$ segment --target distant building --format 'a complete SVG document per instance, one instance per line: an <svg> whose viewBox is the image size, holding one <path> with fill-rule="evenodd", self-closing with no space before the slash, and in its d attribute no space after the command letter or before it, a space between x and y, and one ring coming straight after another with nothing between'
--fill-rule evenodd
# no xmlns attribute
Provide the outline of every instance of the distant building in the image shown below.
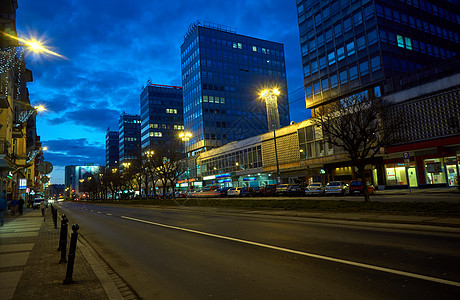
<svg viewBox="0 0 460 300"><path fill-rule="evenodd" d="M134 159L138 158L141 152L140 145L141 145L140 132L140 125L141 121L139 115L130 115L123 113L119 119L119 159L120 163L127 162Z"/></svg>
<svg viewBox="0 0 460 300"><path fill-rule="evenodd" d="M188 143L187 152L197 153L221 146L227 143L244 139L267 132L267 113L265 104L260 98L260 93L267 88L278 88L280 92L278 99L279 120L281 127L289 125L289 109L286 82L286 71L283 44L237 34L233 28L209 23L202 24L198 22L190 27L181 46L181 62L184 108L184 123L185 131L193 133Z"/></svg>
<svg viewBox="0 0 460 300"><path fill-rule="evenodd" d="M107 129L106 136L106 167L109 168L117 168L119 165L119 135L118 131L110 131L110 129Z"/></svg>
<svg viewBox="0 0 460 300"><path fill-rule="evenodd" d="M183 142L178 137L180 132L184 130L183 115L183 110L182 87L153 84L148 84L142 91L140 96L141 118L141 147L142 151L161 149L170 149L176 152L184 152Z"/></svg>
<svg viewBox="0 0 460 300"><path fill-rule="evenodd" d="M68 192L67 196L73 197L81 197L85 193L90 192L91 188L91 180L99 175L104 173L105 169L103 166L96 166L93 164L87 164L83 166L70 165L65 167L65 187L68 188Z"/></svg>

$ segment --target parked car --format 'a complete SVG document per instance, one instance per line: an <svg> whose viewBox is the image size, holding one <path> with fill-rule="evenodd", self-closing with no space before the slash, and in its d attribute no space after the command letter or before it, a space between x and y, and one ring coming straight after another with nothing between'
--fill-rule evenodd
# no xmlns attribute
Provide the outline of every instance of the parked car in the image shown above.
<svg viewBox="0 0 460 300"><path fill-rule="evenodd" d="M288 187L287 191L287 195L290 196L303 196L304 194L304 188L302 184L292 184Z"/></svg>
<svg viewBox="0 0 460 300"><path fill-rule="evenodd" d="M187 191L178 191L175 193L175 197L178 198L186 198L187 196Z"/></svg>
<svg viewBox="0 0 460 300"><path fill-rule="evenodd" d="M361 180L354 180L350 182L349 189L350 194L358 193L361 194L363 193L363 189L362 182ZM368 194L370 195L374 194L375 189L373 185L369 182L366 182L367 186Z"/></svg>
<svg viewBox="0 0 460 300"><path fill-rule="evenodd" d="M267 184L263 189L263 196L274 196L276 195L276 191L277 185L275 184Z"/></svg>
<svg viewBox="0 0 460 300"><path fill-rule="evenodd" d="M346 183L338 181L332 181L334 182L329 182L326 186L324 191L325 195L335 194L335 195L339 194L340 195L345 195L349 194L349 187Z"/></svg>
<svg viewBox="0 0 460 300"><path fill-rule="evenodd" d="M259 197L263 196L263 187L254 187L253 190L253 195L251 195L255 197Z"/></svg>
<svg viewBox="0 0 460 300"><path fill-rule="evenodd" d="M35 198L33 203L32 206L33 209L40 209L40 203L43 201L45 201L45 206L46 204L46 202L44 198Z"/></svg>
<svg viewBox="0 0 460 300"><path fill-rule="evenodd" d="M324 195L324 191L325 189L324 185L320 182L315 182L310 184L309 184L305 190L305 194L308 196L317 195Z"/></svg>
<svg viewBox="0 0 460 300"><path fill-rule="evenodd" d="M240 190L240 195L238 196L245 197L249 197L253 195L254 188L252 187L242 187L241 192Z"/></svg>
<svg viewBox="0 0 460 300"><path fill-rule="evenodd" d="M230 188L227 192L227 196L229 197L236 196L240 196L240 193L242 188L240 187L234 187Z"/></svg>
<svg viewBox="0 0 460 300"><path fill-rule="evenodd" d="M227 197L227 194L228 190L232 187L222 187L218 189L214 192L219 195L217 196L223 197Z"/></svg>
<svg viewBox="0 0 460 300"><path fill-rule="evenodd" d="M283 196L287 195L287 189L289 188L289 184L279 184L276 189L276 195L279 196Z"/></svg>

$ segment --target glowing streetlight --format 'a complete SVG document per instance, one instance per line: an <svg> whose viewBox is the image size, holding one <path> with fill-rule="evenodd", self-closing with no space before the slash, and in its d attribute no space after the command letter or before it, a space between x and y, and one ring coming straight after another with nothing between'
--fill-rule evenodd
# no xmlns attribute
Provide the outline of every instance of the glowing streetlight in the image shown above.
<svg viewBox="0 0 460 300"><path fill-rule="evenodd" d="M14 36L4 32L2 32L4 35L17 41L23 43L21 46L26 46L28 50L34 53L39 54L43 53L66 59L65 58L65 57L55 52L50 50L50 49L45 47L42 43L42 42L34 38L27 39Z"/></svg>
<svg viewBox="0 0 460 300"><path fill-rule="evenodd" d="M47 110L44 105L36 105L35 107L34 105L34 109L38 112L42 112Z"/></svg>
<svg viewBox="0 0 460 300"><path fill-rule="evenodd" d="M277 176L278 184L281 181L279 169L279 165L277 149L276 138L276 129L280 128L279 114L278 109L277 96L280 95L280 91L276 88L269 90L265 90L260 93L260 97L264 100L266 104L267 113L268 131L273 130L275 156L276 160Z"/></svg>
<svg viewBox="0 0 460 300"><path fill-rule="evenodd" d="M186 142L189 141L192 136L193 135L189 132L182 132L179 134L179 138L184 142L184 152L186 155ZM188 160L188 156L186 156L186 163L187 167L186 174L187 192L189 189L189 171Z"/></svg>
<svg viewBox="0 0 460 300"><path fill-rule="evenodd" d="M41 148L43 151L47 151L49 149L47 148L49 147L45 146Z"/></svg>

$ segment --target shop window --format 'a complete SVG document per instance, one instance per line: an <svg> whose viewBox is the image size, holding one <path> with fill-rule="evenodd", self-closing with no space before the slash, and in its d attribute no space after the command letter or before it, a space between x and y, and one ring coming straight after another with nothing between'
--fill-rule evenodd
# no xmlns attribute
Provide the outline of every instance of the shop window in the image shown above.
<svg viewBox="0 0 460 300"><path fill-rule="evenodd" d="M445 184L446 180L444 171L444 167L441 161L442 160L438 158L436 159L428 159L424 160L425 168L425 172L427 184Z"/></svg>
<svg viewBox="0 0 460 300"><path fill-rule="evenodd" d="M385 165L386 173L386 177L387 185L407 185L406 169L403 162L398 164L387 164Z"/></svg>

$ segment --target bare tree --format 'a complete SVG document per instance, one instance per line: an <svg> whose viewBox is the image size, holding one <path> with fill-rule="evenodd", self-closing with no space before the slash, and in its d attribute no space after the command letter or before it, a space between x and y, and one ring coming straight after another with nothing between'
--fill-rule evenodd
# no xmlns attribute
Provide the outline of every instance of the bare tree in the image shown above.
<svg viewBox="0 0 460 300"><path fill-rule="evenodd" d="M357 169L357 173L362 182L365 203L370 201L365 176L365 167L370 159L372 159L381 152L382 147L389 145L395 141L396 132L402 123L402 118L390 117L390 112L391 104L385 102L382 98L370 99L366 96L351 96L343 99L334 103L323 106L316 114L317 125L321 127L324 139L335 146L344 149L353 164Z"/></svg>
<svg viewBox="0 0 460 300"><path fill-rule="evenodd" d="M182 160L182 154L164 149L157 151L151 159L152 167L151 169L156 177L162 182L163 188L163 196L165 196L167 191L167 187L171 186L173 194L174 195L175 186L180 176L184 174L186 170L186 165L184 160Z"/></svg>

